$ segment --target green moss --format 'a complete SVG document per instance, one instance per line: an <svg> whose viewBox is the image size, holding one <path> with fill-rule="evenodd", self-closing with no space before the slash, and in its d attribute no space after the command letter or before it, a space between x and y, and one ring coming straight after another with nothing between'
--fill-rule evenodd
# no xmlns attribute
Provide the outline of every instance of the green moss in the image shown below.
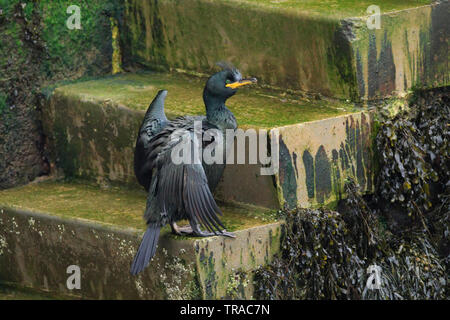
<svg viewBox="0 0 450 320"><path fill-rule="evenodd" d="M187 7L176 1L129 1L125 6L123 42L128 49L128 60L153 68L159 67L211 73L217 61L229 60L237 65L244 73L257 76L262 84L311 92L321 92L329 95L331 86L338 87L332 83L340 79L329 78L325 61L327 48L331 45L334 30L339 25L338 21L312 17L306 19L278 10L264 10L258 5L254 11L246 2L238 4L226 1L210 1L200 0ZM201 37L191 36L201 34ZM342 91L337 94L342 97Z"/></svg>
<svg viewBox="0 0 450 320"><path fill-rule="evenodd" d="M30 184L26 186L0 191L0 206L9 207L45 213L70 218L78 218L126 227L130 227L145 230L145 224L142 216L145 210L146 194L143 190L113 187L102 189L94 185L74 181L59 182L47 181L37 184ZM270 212L264 209L251 207L244 207L229 205L221 205L224 215L221 219L230 232L272 222L274 218ZM167 226L163 232L168 232L169 228ZM188 222L180 222L181 225Z"/></svg>
<svg viewBox="0 0 450 320"><path fill-rule="evenodd" d="M23 12L25 17L27 20L31 20L32 19L33 13L35 9L33 5L32 4L28 5L29 4L25 3L25 7L23 8Z"/></svg>
<svg viewBox="0 0 450 320"><path fill-rule="evenodd" d="M363 16L367 15L366 9L371 5L378 5L383 12L390 12L396 10L400 10L430 4L431 0L308 0L304 1L292 0L277 1L271 0L231 0L235 2L243 3L275 9L276 8L287 9L291 11L304 13L307 14L317 14L337 17L341 18L355 16Z"/></svg>
<svg viewBox="0 0 450 320"><path fill-rule="evenodd" d="M39 8L41 15L43 28L41 34L43 41L45 41L49 58L44 61L42 67L44 73L52 77L56 77L61 78L60 74L65 75L74 75L79 76L83 74L96 74L109 72L111 69L112 57L112 39L110 17L115 15L120 7L120 1L110 1L106 2L100 0L75 2L67 0L59 1L45 0L39 1ZM67 19L71 16L67 12L67 8L74 4L80 7L81 19L81 30L70 30L66 25ZM116 10L111 10L112 6Z"/></svg>
<svg viewBox="0 0 450 320"><path fill-rule="evenodd" d="M353 57L347 37L358 28L349 28L340 33L345 43L335 44L336 31L342 26L341 19L356 16L368 16L367 9L371 4L379 5L383 14L395 10L411 8L431 3L424 0L395 1L391 0L380 1L336 0L316 1L312 0L300 1L288 0L284 1L254 0L215 1L205 0L192 1L191 6L184 6L180 1L143 1L132 0L125 2L123 31L121 35L127 51L126 57L128 62L153 68L184 70L210 73L217 61L228 60L236 64L244 73L256 75L261 83L283 88L289 88L341 98L358 100L359 95L356 83Z"/></svg>
<svg viewBox="0 0 450 320"><path fill-rule="evenodd" d="M2 46L0 46L0 56L8 59L0 58L0 71L13 56L13 63L8 63L7 75L13 75L17 77L21 72L24 64L29 63L26 58L30 55L34 46L44 53L38 64L42 77L48 79L76 78L86 74L102 74L111 71L112 55L112 36L110 18L118 18L122 11L122 0L101 1L101 0L75 2L67 0L56 1L48 0L34 1L0 0L0 7L3 12L0 16L0 32L2 36ZM81 20L81 30L71 30L67 27L66 23L71 14L67 13L67 9L72 5L80 6ZM24 39L21 20L23 16L25 26L31 39ZM15 9L20 13L15 16Z"/></svg>
<svg viewBox="0 0 450 320"><path fill-rule="evenodd" d="M14 7L16 3L0 4L0 8L4 11L0 18L0 33L2 36L2 41L0 47L0 87L7 88L6 84L7 84L16 79L18 75L23 75L24 69L24 65L27 66L27 58L29 58L30 52L28 52L21 41L22 33L21 26L12 19L10 17L14 15Z"/></svg>
<svg viewBox="0 0 450 320"><path fill-rule="evenodd" d="M167 89L169 93L166 102L166 112L170 118L188 114L200 115L205 113L202 95L205 79L181 74L151 73L139 73L137 74L122 74L95 80L86 81L63 85L55 90L68 95L77 96L83 99L99 102L112 101L136 110L145 110L153 99L159 89ZM354 106L346 103L324 100L314 100L302 99L294 94L283 93L258 87L242 88L236 95L227 101L227 105L234 113L241 127L261 127L266 128L322 119L349 113L354 111Z"/></svg>

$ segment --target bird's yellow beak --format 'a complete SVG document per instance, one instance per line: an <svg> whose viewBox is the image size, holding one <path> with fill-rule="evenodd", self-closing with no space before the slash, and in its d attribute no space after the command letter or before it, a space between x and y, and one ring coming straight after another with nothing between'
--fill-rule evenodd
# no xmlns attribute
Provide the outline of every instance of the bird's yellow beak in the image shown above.
<svg viewBox="0 0 450 320"><path fill-rule="evenodd" d="M257 81L257 79L256 78L252 78L250 79L245 79L228 84L226 84L226 87L233 89L235 89L239 87L247 85L256 83Z"/></svg>

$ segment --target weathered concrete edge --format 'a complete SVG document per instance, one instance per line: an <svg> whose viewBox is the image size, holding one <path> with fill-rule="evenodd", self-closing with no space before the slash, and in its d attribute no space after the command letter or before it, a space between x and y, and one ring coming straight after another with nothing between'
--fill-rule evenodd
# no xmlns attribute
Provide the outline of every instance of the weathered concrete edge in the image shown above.
<svg viewBox="0 0 450 320"><path fill-rule="evenodd" d="M105 103L100 100L87 98L82 96L72 95L56 89L43 105L43 128L49 148L49 156L53 171L60 172L65 176L71 176L89 180L101 185L125 184L131 187L140 187L135 177L133 167L134 147L138 130L144 116L145 111L137 111L112 101ZM221 200L228 202L232 201L270 208L278 208L278 203L272 177L259 175L260 165L228 165L225 170L224 175L217 189L216 196ZM237 187L234 182L238 175L243 182Z"/></svg>
<svg viewBox="0 0 450 320"><path fill-rule="evenodd" d="M95 221L78 217L72 217L68 218L50 214L39 211L30 210L0 205L0 210L10 211L14 211L18 214L29 216L30 218L43 219L49 220L58 223L64 223L70 225L82 226L87 228L91 228L99 230L106 230L115 232L120 233L127 236L137 236L141 235L143 231L130 227L121 227L116 225L98 221Z"/></svg>
<svg viewBox="0 0 450 320"><path fill-rule="evenodd" d="M311 93L318 92L326 96L357 100L369 100L402 95L414 86L431 87L448 85L450 79L445 73L448 63L448 36L442 31L447 30L443 17L448 1L384 12L380 4L382 26L380 30L368 30L365 23L369 15L333 17L322 14L308 15L296 10L200 0L195 2L188 9L170 1L140 3L131 1L125 8L122 45L128 59L153 68L183 70L196 73L211 72L215 62L232 57L239 57L241 71L256 76L266 85L287 88ZM210 27L200 43L185 34L196 34L205 27L196 20L205 20ZM202 16L206 8L213 12L223 6L228 14L222 14L220 19L209 20L210 16ZM267 30L275 30L276 37L267 37ZM235 35L244 28L239 23L245 24L246 34ZM142 25L146 27L147 32L142 32ZM246 51L239 51L242 46Z"/></svg>
<svg viewBox="0 0 450 320"><path fill-rule="evenodd" d="M152 262L154 264L137 277L131 276L129 272L130 265L140 241L139 231L131 228L122 229L101 223L73 218L64 218L43 213L4 207L0 207L0 240L2 244L0 253L0 280L14 283L21 286L54 293L65 296L89 299L167 299L167 293L159 277L167 278L171 276L165 270L166 263L171 263L171 255L178 256L188 268L195 268L193 240L178 240L162 235L159 242L159 249ZM65 271L69 265L79 265L81 272L81 290L67 290L66 281L69 276ZM187 271L183 278L185 283L193 282L192 275ZM166 283L172 283L170 277Z"/></svg>
<svg viewBox="0 0 450 320"><path fill-rule="evenodd" d="M161 236L157 252L149 267L137 277L129 275L129 267L141 238L141 231L131 228L122 229L116 226L75 218L65 218L42 213L0 206L0 282L8 283L71 298L104 299L185 299L200 298L217 299L226 297L236 270L244 271L251 279L255 267L267 263L278 250L281 233L279 230L281 223L269 224L236 232L236 239L225 239L221 237L213 237L202 239L176 239L165 233ZM82 273L82 290L69 291L66 287L66 268L72 264L79 265ZM251 284L243 292L249 299L253 294L253 288ZM210 291L211 283L220 289ZM213 258L205 260L205 254Z"/></svg>
<svg viewBox="0 0 450 320"><path fill-rule="evenodd" d="M450 7L450 3L446 0L432 3L427 5L384 13L380 17L380 28L369 29L366 24L368 16L342 19L342 24L347 26L348 31L346 35L351 44L353 55L352 59L356 74L359 96L365 100L375 100L388 97L403 97L413 88L420 88L425 89L448 86L450 84L449 61L449 53L448 49L450 28L446 21Z"/></svg>
<svg viewBox="0 0 450 320"><path fill-rule="evenodd" d="M307 173L295 159L307 150L313 158L322 143L326 150L320 151L324 161L326 156L334 161L338 158L342 160L351 159L358 161L362 159L365 163L359 169L364 169L364 173L359 175L361 182L373 180L370 176L371 146L371 112L361 111L356 113L285 126L272 129L280 131L282 136L279 142L280 152L280 174L273 176L261 175L261 164L227 165L222 178L215 193L216 197L222 201L249 204L274 209L282 208L286 201L293 206L297 204L304 207L336 201L339 197L328 201L330 193L327 189L317 202L310 183L305 182ZM44 130L49 141L49 145L53 147L53 160L57 168L62 168L65 174L93 180L100 184L123 183L138 187L134 174L132 160L136 134L144 114L110 102L106 105L96 101L86 100L79 97L56 92L44 107ZM358 169L356 162L353 166L344 162L329 169L339 169L339 175L333 178L344 181L340 178L345 171ZM321 184L322 177L329 178L318 171L318 175L308 174ZM360 136L364 143L364 149L356 148L361 145ZM364 190L369 192L373 186L369 184ZM309 137L310 143L303 141L305 136ZM285 136L291 136L287 146ZM341 188L333 194L343 194ZM338 156L329 153L336 149ZM329 188L329 183L325 181L325 188ZM335 128L326 128L332 123ZM314 160L309 169L314 169ZM308 189L308 197L303 196Z"/></svg>
<svg viewBox="0 0 450 320"><path fill-rule="evenodd" d="M336 202L345 197L344 182L347 177L352 177L360 184L362 192L368 193L373 192L374 164L372 145L373 133L374 111L362 111L357 113L276 128L271 130L271 137L278 135L279 163L279 170L275 177L280 207L310 207L329 206L333 207Z"/></svg>
<svg viewBox="0 0 450 320"><path fill-rule="evenodd" d="M254 272L258 267L266 265L271 262L273 258L281 249L281 243L284 232L284 222L280 221L274 223L242 230L235 232L237 238L233 239L223 237L217 238L207 238L195 241L195 250L197 254L197 264L199 272L203 295L203 299L221 298L236 298L253 299L254 289L253 282Z"/></svg>
<svg viewBox="0 0 450 320"><path fill-rule="evenodd" d="M121 30L122 43L125 60L131 63L136 62L147 67L161 69L177 69L211 73L216 62L231 59L236 63L243 73L256 76L265 84L315 93L319 92L327 96L352 97L357 93L355 89L356 79L350 63L351 49L348 42L339 34L340 26L339 19L330 19L325 16L314 16L283 10L276 10L260 7L238 5L221 1L210 1L198 0L187 6L171 1L130 1L125 5L124 20ZM201 39L191 38L188 34L202 34Z"/></svg>

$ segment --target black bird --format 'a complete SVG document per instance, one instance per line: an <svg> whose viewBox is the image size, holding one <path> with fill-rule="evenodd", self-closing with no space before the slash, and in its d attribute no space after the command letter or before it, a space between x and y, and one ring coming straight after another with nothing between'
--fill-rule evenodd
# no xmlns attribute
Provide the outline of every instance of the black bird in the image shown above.
<svg viewBox="0 0 450 320"><path fill-rule="evenodd" d="M207 81L203 94L203 98L206 108L206 116L185 116L169 121L164 112L164 102L167 95L167 90L160 90L147 110L137 138L134 161L134 171L139 182L148 192L147 203L144 217L148 226L131 267L131 273L134 275L142 271L149 263L150 259L154 256L161 228L169 223L173 233L181 235L205 236L220 235L234 237L232 233L227 232L217 215L222 214L213 197L212 192L222 176L225 164L208 164L198 159L201 149L196 154L193 149L206 146L215 141L214 137L210 137L210 141L203 141L203 136L208 129L216 129L225 141L225 129L237 129L237 122L233 114L225 105L226 100L236 93L238 87L254 83L256 79L243 79L240 72L233 67L225 66L225 69L211 76ZM193 139L196 134L194 127L194 122L201 123L201 138L197 133L199 144L190 143L192 161L185 163L175 164L171 157L173 149L180 146L186 136ZM188 219L190 226L182 227L177 226L176 221ZM200 225L207 230L202 232ZM226 141L222 147L226 149Z"/></svg>

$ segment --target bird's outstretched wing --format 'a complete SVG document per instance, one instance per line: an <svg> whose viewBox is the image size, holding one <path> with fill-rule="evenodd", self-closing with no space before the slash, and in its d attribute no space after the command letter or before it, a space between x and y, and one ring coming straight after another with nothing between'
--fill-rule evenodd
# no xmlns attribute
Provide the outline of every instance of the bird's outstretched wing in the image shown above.
<svg viewBox="0 0 450 320"><path fill-rule="evenodd" d="M149 159L149 155L151 151L149 147L150 143L155 135L157 135L167 124L169 122L164 111L164 104L167 94L167 90L160 90L150 105L145 115L138 134L134 155L134 168L135 174L140 184L144 186L147 191L149 189L151 182L152 169L154 165L153 160L155 159Z"/></svg>
<svg viewBox="0 0 450 320"><path fill-rule="evenodd" d="M168 120L165 114L164 107L165 99L167 95L167 90L160 90L155 97L151 103L144 117L144 119L139 132L141 134L146 133L150 138L159 132L160 132L163 127L168 121Z"/></svg>
<svg viewBox="0 0 450 320"><path fill-rule="evenodd" d="M194 133L190 129L185 127L183 136L178 134L173 130L172 132L170 126L164 129L160 137L155 137L155 153L159 147L159 152L156 157L156 185L154 199L156 198L162 216L180 216L183 212L191 222L200 224L207 230L216 234L221 233L225 228L217 215L223 215L213 197L208 185L208 181L202 165L198 158L201 151L195 153L193 148L200 148L194 143L190 143L191 144L183 149L191 148L191 155L190 160L185 163L178 163L173 160L172 151L183 143L189 143L185 135L189 135L193 139ZM154 212L148 212L146 215L147 220L154 221ZM170 130L172 134L169 139L167 135ZM157 142L159 138L161 141Z"/></svg>

